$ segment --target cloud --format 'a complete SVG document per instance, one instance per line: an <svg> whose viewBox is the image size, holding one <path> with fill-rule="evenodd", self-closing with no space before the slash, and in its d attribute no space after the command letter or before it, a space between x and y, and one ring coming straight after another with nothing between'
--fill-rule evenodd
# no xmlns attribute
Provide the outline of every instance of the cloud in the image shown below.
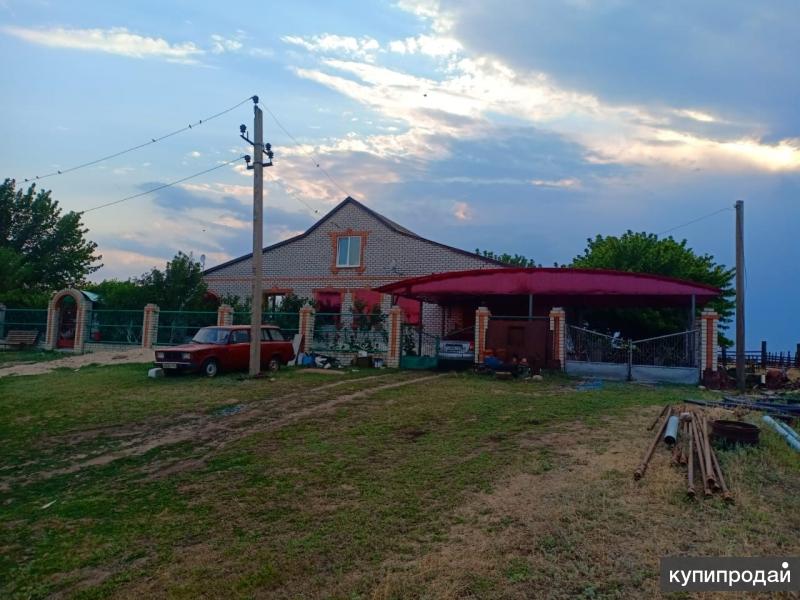
<svg viewBox="0 0 800 600"><path fill-rule="evenodd" d="M800 27L795 0L756 2L749 0L679 0L655 6L635 0L592 1L512 0L496 3L479 0L442 0L437 2L405 0L398 5L438 29L440 34L455 38L473 55L494 57L521 72L548 72L563 87L596 95L608 103L646 105L703 106L713 114L720 113L743 120L758 120L772 127L778 136L796 135L800 122L795 99L800 96L800 79L796 75L796 57L800 55Z"/></svg>
<svg viewBox="0 0 800 600"><path fill-rule="evenodd" d="M420 54L440 58L450 57L462 50L461 44L455 38L439 36L420 35L415 37L408 37L402 40L394 40L389 43L388 48L391 52L402 54Z"/></svg>
<svg viewBox="0 0 800 600"><path fill-rule="evenodd" d="M680 116L685 117L697 121L705 123L712 123L720 121L712 115L698 110L683 109L681 110L676 110L675 113Z"/></svg>
<svg viewBox="0 0 800 600"><path fill-rule="evenodd" d="M212 42L211 51L214 54L222 54L228 52L238 52L243 48L243 44L241 40L237 38L226 38L218 34L212 34L211 37Z"/></svg>
<svg viewBox="0 0 800 600"><path fill-rule="evenodd" d="M460 221L470 221L473 217L473 211L467 203L463 202L456 202L453 206L453 211L452 213L455 218Z"/></svg>
<svg viewBox="0 0 800 600"><path fill-rule="evenodd" d="M374 60L375 54L380 48L378 41L371 37L367 36L359 38L326 33L309 37L295 36L284 36L280 38L283 42L301 47L311 52L325 54L337 54L359 58L370 61Z"/></svg>
<svg viewBox="0 0 800 600"><path fill-rule="evenodd" d="M530 184L537 187L554 188L560 188L564 189L573 188L580 186L580 180L573 178L564 178L566 179L550 180L535 179L530 181Z"/></svg>
<svg viewBox="0 0 800 600"><path fill-rule="evenodd" d="M757 135L733 136L723 130L701 133L683 130L669 118L676 110L604 103L598 97L560 87L544 74L519 73L503 62L485 57L454 59L438 77L423 77L365 62L324 59L318 69L296 69L297 75L317 82L393 119L399 119L407 123L407 130L397 135L356 136L339 142L352 148L385 156L407 156L411 151L431 161L448 153L442 136L482 138L491 135L497 116L515 119L521 124L532 124L569 138L585 147L588 161L637 165L667 165L679 168L704 168L722 170L745 168L774 171L800 170L800 145L797 140L785 139L771 144L763 142ZM707 115L694 111L695 120Z"/></svg>
<svg viewBox="0 0 800 600"><path fill-rule="evenodd" d="M3 32L32 43L52 47L101 52L136 58L160 58L168 61L191 64L199 62L195 58L205 53L192 42L172 44L164 39L144 36L130 32L125 28L118 27L106 29L72 29L59 27L47 28L28 28L12 26L5 26Z"/></svg>

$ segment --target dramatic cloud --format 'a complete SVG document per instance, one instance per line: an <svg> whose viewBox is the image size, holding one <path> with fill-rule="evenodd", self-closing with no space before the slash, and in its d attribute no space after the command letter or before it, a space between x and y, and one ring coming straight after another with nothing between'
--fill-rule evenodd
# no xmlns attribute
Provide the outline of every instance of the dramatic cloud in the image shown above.
<svg viewBox="0 0 800 600"><path fill-rule="evenodd" d="M42 28L27 28L12 26L3 27L4 32L29 42L45 46L101 52L136 58L161 58L172 62L195 63L197 57L205 52L190 41L173 45L164 39L143 36L130 32L125 28L95 29Z"/></svg>
<svg viewBox="0 0 800 600"><path fill-rule="evenodd" d="M607 102L644 105L701 106L733 119L756 120L770 124L778 136L794 136L800 124L795 98L800 97L800 79L796 74L796 57L800 55L800 22L796 0L773 0L764 3L747 0L680 0L655 4L631 0L596 1L554 0L505 0L499 3L480 0L444 0L440 2L403 0L399 6L420 17L440 34L455 37L470 53L498 58L517 71L550 73L562 87L593 93Z"/></svg>
<svg viewBox="0 0 800 600"><path fill-rule="evenodd" d="M756 134L731 136L727 130L702 133L681 129L681 123L672 119L677 109L649 109L643 106L605 104L598 97L561 88L544 74L521 74L499 61L480 57L455 59L439 77L423 77L364 62L324 59L319 69L296 69L298 75L326 86L388 117L406 122L408 130L396 135L360 136L341 142L352 148L385 156L404 155L412 148L418 153L421 147L427 160L441 158L446 152L440 136L486 137L492 134L492 119L496 115L518 119L521 124L532 124L571 138L585 147L588 161L641 165L668 165L681 168L737 169L744 168L784 171L800 170L800 143L792 138L765 144ZM683 110L682 116L713 126L715 118L702 112Z"/></svg>

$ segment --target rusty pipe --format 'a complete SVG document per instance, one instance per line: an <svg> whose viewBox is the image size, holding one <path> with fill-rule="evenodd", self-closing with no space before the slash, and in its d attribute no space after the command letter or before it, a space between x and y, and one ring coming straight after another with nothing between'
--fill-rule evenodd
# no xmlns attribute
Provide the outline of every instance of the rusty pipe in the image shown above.
<svg viewBox="0 0 800 600"><path fill-rule="evenodd" d="M702 432L705 456L706 458L706 475L709 487L715 490L720 489L716 479L711 454L712 454L710 441L708 433L708 423L704 414L701 418Z"/></svg>
<svg viewBox="0 0 800 600"><path fill-rule="evenodd" d="M729 503L733 503L734 499L732 494L729 490L725 481L716 453L712 450L712 459L717 473L720 486L723 493L723 500Z"/></svg>
<svg viewBox="0 0 800 600"><path fill-rule="evenodd" d="M668 405L666 412L666 418L664 419L662 424L655 436L641 463L634 472L634 479L637 480L641 479L645 473L649 462L665 430L671 412Z"/></svg>
<svg viewBox="0 0 800 600"><path fill-rule="evenodd" d="M688 421L682 421L682 429L683 427L681 446L681 454L680 461L681 465L686 465L689 461L689 457L691 457L690 442L690 429Z"/></svg>
<svg viewBox="0 0 800 600"><path fill-rule="evenodd" d="M680 465L681 457L681 449L679 444L675 444L673 447L671 457L671 464L678 466Z"/></svg>
<svg viewBox="0 0 800 600"><path fill-rule="evenodd" d="M664 406L659 414L647 429L649 431L653 429L661 418L666 413L669 408L670 410L670 405L665 405L667 406Z"/></svg>
<svg viewBox="0 0 800 600"><path fill-rule="evenodd" d="M693 427L691 422L686 423L686 428L689 432L688 439L689 449L687 479L687 494L690 498L694 498L696 494L694 487L694 454L693 431Z"/></svg>
<svg viewBox="0 0 800 600"><path fill-rule="evenodd" d="M698 421L695 414L693 413L692 429L693 429L694 442L695 450L700 468L701 476L704 488L704 496L711 496L711 491L708 485L706 476L705 463L702 451L702 447L699 430Z"/></svg>

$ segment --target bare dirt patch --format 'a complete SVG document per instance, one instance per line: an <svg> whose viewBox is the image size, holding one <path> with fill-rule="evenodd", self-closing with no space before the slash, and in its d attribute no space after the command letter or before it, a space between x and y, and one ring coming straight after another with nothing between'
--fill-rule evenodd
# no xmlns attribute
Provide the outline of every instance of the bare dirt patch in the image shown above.
<svg viewBox="0 0 800 600"><path fill-rule="evenodd" d="M101 365L154 362L154 353L152 349L135 348L130 350L120 352L120 350L91 352L77 355L67 355L63 358L50 361L14 365L0 369L0 377L12 375L35 375L47 373L59 368L79 369L86 366L94 364Z"/></svg>

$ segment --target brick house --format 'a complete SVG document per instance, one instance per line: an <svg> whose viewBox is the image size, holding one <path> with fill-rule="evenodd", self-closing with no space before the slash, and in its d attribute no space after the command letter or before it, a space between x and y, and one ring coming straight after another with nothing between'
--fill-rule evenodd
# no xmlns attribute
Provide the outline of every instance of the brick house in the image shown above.
<svg viewBox="0 0 800 600"><path fill-rule="evenodd" d="M373 288L409 277L469 269L494 268L504 265L492 259L423 238L350 197L348 197L302 234L263 249L263 282L265 311L277 305L282 297L290 293L317 301L318 312L351 313L355 301L372 308L377 303L386 314L391 306L391 296L374 292ZM252 253L204 270L204 277L210 292L219 297L229 295L250 298L252 282ZM472 325L473 315L454 314L435 305L400 299L406 323L421 324L434 335Z"/></svg>

